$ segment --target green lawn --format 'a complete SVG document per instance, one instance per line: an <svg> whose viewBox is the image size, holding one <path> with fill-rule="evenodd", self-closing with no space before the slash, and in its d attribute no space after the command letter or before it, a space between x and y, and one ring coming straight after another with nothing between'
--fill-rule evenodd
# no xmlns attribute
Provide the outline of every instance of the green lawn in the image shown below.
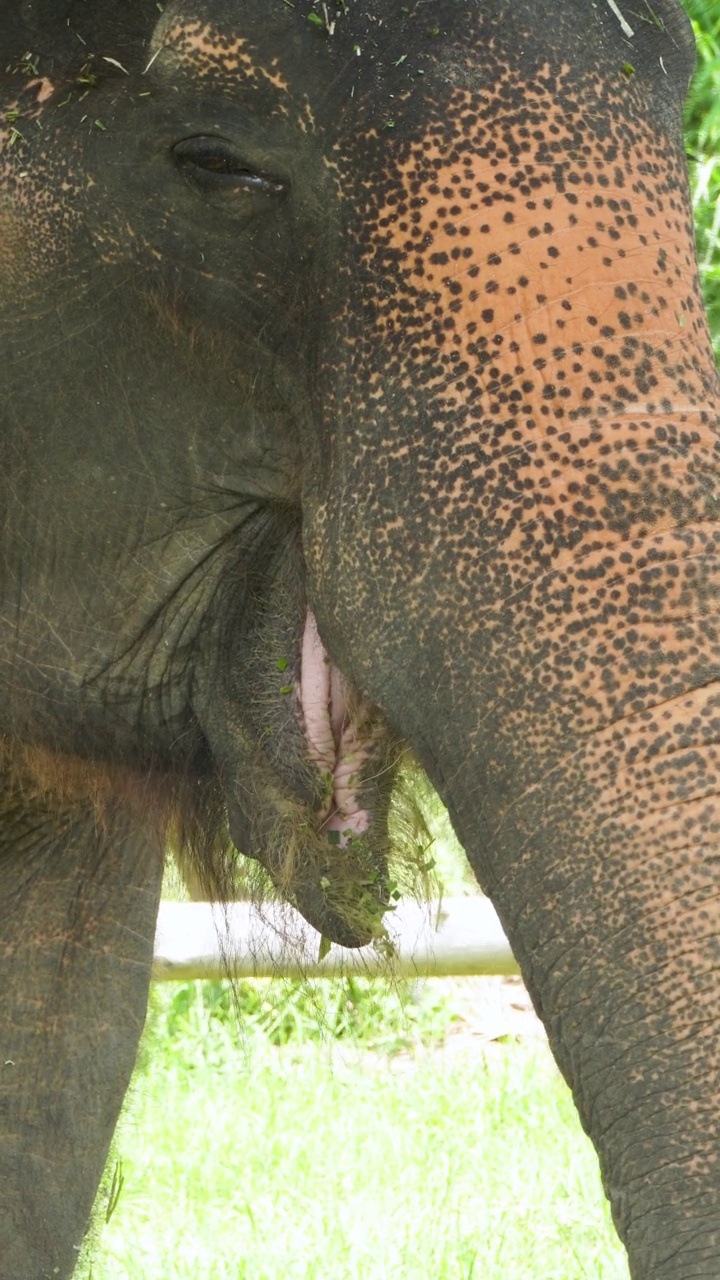
<svg viewBox="0 0 720 1280"><path fill-rule="evenodd" d="M95 1253L92 1280L467 1280L628 1280L624 1254L613 1234L600 1187L596 1160L542 1039L484 1044L452 1033L447 1000L437 997L402 1011L397 998L362 982L349 992L339 984L317 984L329 1032L345 1025L342 1037L319 1033L315 1013L295 989L296 1018L278 1025L262 1004L268 993L264 983L249 988L255 1009L242 1035L220 983L157 989L144 1066L139 1073L117 1139L115 1159L121 1161L125 1185ZM358 1005L374 1002L374 1034L357 1015ZM340 1016L349 997L362 1038ZM277 984L281 1007L292 1004L288 987ZM264 1018L271 1034L257 1025Z"/></svg>

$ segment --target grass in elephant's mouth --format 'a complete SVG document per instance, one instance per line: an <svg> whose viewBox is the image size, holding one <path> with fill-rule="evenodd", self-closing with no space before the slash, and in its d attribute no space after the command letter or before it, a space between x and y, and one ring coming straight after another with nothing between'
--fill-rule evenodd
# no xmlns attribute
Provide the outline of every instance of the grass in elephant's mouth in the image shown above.
<svg viewBox="0 0 720 1280"><path fill-rule="evenodd" d="M508 1040L482 1048L482 1037L449 1037L454 1009L452 991L436 986L422 1005L406 1005L365 981L348 990L340 984L319 984L301 999L288 988L271 1015L265 985L253 985L245 1033L238 1033L220 983L156 989L147 1048L108 1169L121 1159L124 1183L110 1222L104 1227L91 1272L85 1263L78 1275L99 1280L433 1280L586 1280L628 1280L626 1262L609 1224L594 1157L543 1040Z"/></svg>

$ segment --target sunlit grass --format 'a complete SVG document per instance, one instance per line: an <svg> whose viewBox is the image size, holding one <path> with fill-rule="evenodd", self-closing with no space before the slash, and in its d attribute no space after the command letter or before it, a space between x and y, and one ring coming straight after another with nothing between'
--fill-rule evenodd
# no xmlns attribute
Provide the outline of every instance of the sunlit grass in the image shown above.
<svg viewBox="0 0 720 1280"><path fill-rule="evenodd" d="M508 1280L583 1280L628 1280L624 1254L610 1227L592 1147L580 1131L574 1108L543 1041L478 1044L453 1038L442 1048L448 1021L425 1037L410 1026L405 1052L397 1055L366 1048L366 1039L326 1040L310 1027L282 1049L248 1026L242 1035L231 1016L213 1014L213 999L194 985L182 993L166 988L157 992L146 1068L138 1078L116 1142L125 1180L120 1199L96 1251L92 1280L311 1280Z"/></svg>

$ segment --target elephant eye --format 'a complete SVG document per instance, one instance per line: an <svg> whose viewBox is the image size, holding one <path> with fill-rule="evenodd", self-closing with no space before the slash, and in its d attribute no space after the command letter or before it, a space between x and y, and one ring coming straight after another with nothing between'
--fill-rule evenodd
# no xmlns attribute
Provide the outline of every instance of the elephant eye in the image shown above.
<svg viewBox="0 0 720 1280"><path fill-rule="evenodd" d="M265 173L249 167L235 147L223 138L208 136L197 136L176 143L172 149L173 158L178 169L189 184L202 192L217 193L221 191L254 194L269 197L283 195L287 189L287 184Z"/></svg>

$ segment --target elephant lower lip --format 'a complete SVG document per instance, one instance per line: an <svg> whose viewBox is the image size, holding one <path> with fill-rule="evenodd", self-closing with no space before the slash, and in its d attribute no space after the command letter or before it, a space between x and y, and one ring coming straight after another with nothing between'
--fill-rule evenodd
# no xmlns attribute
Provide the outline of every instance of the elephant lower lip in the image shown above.
<svg viewBox="0 0 720 1280"><path fill-rule="evenodd" d="M368 847L366 841L348 838L343 842L329 840L326 826L312 835L307 828L299 849L291 877L287 876L281 860L282 848L276 851L280 856L276 859L263 847L252 853L265 867L283 898L290 902L323 937L343 947L357 948L368 944L383 933L382 917L389 905L387 899L388 889L384 858ZM228 807L230 836L237 848L246 852L252 848L252 831L242 812L231 803Z"/></svg>
<svg viewBox="0 0 720 1280"><path fill-rule="evenodd" d="M307 921L324 938L343 947L353 949L370 944L378 935L378 930L370 924L364 928L349 920L329 906L327 898L322 889L305 886L295 894L295 905Z"/></svg>
<svg viewBox="0 0 720 1280"><path fill-rule="evenodd" d="M284 727L292 745L287 754L295 763L285 774L265 775L265 784L250 804L229 786L227 803L231 838L238 849L262 863L280 895L296 907L325 938L345 947L364 946L384 933L382 918L388 908L387 845L387 800L378 801L378 777L389 778L387 755L388 730L376 710L348 685L322 645L313 613L307 609L299 639L299 660L293 685L281 692L294 694L292 721Z"/></svg>

